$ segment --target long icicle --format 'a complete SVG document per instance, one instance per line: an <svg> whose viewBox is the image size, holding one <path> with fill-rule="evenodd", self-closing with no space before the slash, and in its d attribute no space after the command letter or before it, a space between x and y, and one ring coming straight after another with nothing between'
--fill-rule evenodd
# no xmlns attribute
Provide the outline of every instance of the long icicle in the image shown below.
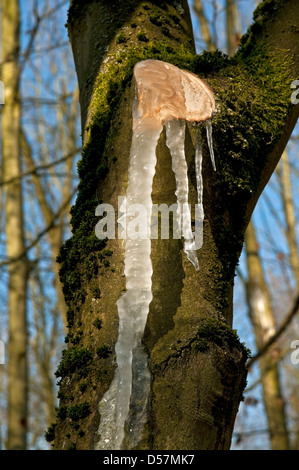
<svg viewBox="0 0 299 470"><path fill-rule="evenodd" d="M196 180L197 184L198 206L199 216L200 220L204 220L203 195L203 187L202 164L203 157L202 152L202 141L200 131L198 124L196 124L196 135L195 158L195 162Z"/></svg>
<svg viewBox="0 0 299 470"><path fill-rule="evenodd" d="M129 412L133 379L132 363L134 354L134 368L141 370L147 369L146 356L140 347L149 309L149 305L152 299L151 285L152 267L150 256L151 251L150 228L152 204L151 194L156 162L156 147L163 125L155 129L145 129L141 130L137 127L133 133L130 161L129 177L126 197L128 210L135 204L141 205L147 210L146 231L146 238L132 238L128 233L125 242L125 271L127 292L117 301L119 317L119 334L117 343L115 348L117 356L118 372L118 396L116 402L116 448L120 448L124 435L124 425ZM127 230L130 226L130 221L127 215ZM135 389L136 394L139 391Z"/></svg>
<svg viewBox="0 0 299 470"><path fill-rule="evenodd" d="M124 260L127 291L120 298L117 302L119 321L118 339L115 347L117 367L113 383L102 399L100 405L101 421L99 431L101 439L97 447L102 450L107 449L121 449L123 440L125 436L125 424L130 412L130 419L134 424L134 431L138 433L138 428L142 423L145 410L150 378L147 365L147 356L141 344L150 304L152 297L151 285L152 267L150 255L151 251L150 228L152 204L151 194L156 162L156 146L163 127L160 123L152 128L144 126L144 122L134 114L133 134L130 156L128 184L125 201L126 205L126 222L125 251ZM146 237L144 237L134 230L135 211L138 206L146 209ZM143 405L134 410L134 404L141 402L135 398L143 395ZM133 437L129 436L131 440L138 439Z"/></svg>

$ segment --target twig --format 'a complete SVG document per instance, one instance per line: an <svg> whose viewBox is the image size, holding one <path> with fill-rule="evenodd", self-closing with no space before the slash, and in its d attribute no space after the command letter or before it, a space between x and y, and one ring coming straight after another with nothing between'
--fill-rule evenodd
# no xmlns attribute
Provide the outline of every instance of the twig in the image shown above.
<svg viewBox="0 0 299 470"><path fill-rule="evenodd" d="M276 332L269 339L256 354L252 357L251 357L247 363L247 367L248 369L252 366L254 362L255 362L262 357L261 356L265 354L270 346L274 343L285 330L291 321L298 311L299 309L299 294L298 294L290 311L286 316L285 319Z"/></svg>
<svg viewBox="0 0 299 470"><path fill-rule="evenodd" d="M46 170L51 168L56 165L60 164L77 154L81 149L82 148L76 148L76 149L63 157L47 164L40 165L35 167L33 170L29 170L25 172L24 172L19 175L7 180L1 181L0 182L0 186L1 186L13 183L17 180L33 174L37 174L40 170Z"/></svg>
<svg viewBox="0 0 299 470"><path fill-rule="evenodd" d="M25 256L26 256L27 252L36 245L43 236L50 230L55 227L55 223L57 219L63 212L70 202L73 197L76 193L77 192L77 188L76 188L66 201L62 204L60 208L54 215L52 220L51 221L37 236L25 249L18 257L9 259L1 262L0 267L6 266L12 263L16 262Z"/></svg>

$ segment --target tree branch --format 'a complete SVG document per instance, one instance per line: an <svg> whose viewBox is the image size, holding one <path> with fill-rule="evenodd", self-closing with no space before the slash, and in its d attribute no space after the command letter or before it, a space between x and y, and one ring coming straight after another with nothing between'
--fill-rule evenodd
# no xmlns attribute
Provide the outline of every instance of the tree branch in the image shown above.
<svg viewBox="0 0 299 470"><path fill-rule="evenodd" d="M19 256L15 258L11 258L1 262L0 267L6 266L12 263L16 262L21 259L27 254L29 250L35 246L44 235L48 233L51 229L55 227L56 220L60 217L63 212L69 204L76 193L77 192L77 188L76 188L69 197L61 206L58 211L54 214L52 219L50 222L36 237L25 249Z"/></svg>
<svg viewBox="0 0 299 470"><path fill-rule="evenodd" d="M25 177L38 174L39 171L43 170L47 170L55 166L60 164L73 157L79 152L81 151L81 148L77 148L72 151L59 159L55 160L54 161L47 164L36 166L32 169L24 172L17 176L6 180L0 181L0 186L2 186L10 184L16 181Z"/></svg>
<svg viewBox="0 0 299 470"><path fill-rule="evenodd" d="M298 312L299 308L299 294L298 294L289 313L286 315L285 319L278 329L274 335L269 338L269 339L264 345L247 363L247 368L250 369L255 362L263 355L265 354L273 343L278 340L278 339L281 335L286 329L291 322L294 317Z"/></svg>

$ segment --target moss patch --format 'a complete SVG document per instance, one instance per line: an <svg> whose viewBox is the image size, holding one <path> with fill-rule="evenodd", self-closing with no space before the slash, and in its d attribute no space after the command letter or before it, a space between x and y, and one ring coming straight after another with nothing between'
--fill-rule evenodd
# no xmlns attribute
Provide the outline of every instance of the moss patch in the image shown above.
<svg viewBox="0 0 299 470"><path fill-rule="evenodd" d="M270 56L265 46L252 45L250 56L241 52L231 60L218 51L211 53L205 53L195 59L194 69L199 76L205 76L205 70L209 74L208 83L211 87L216 99L217 111L212 120L214 149L216 157L217 173L212 176L213 193L205 189L205 200L212 199L211 212L207 212L207 218L210 222L223 270L216 269L212 277L219 290L218 308L222 311L227 308L229 301L227 294L243 244L244 227L248 224L245 215L248 204L261 182L263 170L267 164L270 152L281 136L284 128L285 118L290 108L290 84L293 78L289 71L293 59L288 51L282 51Z"/></svg>
<svg viewBox="0 0 299 470"><path fill-rule="evenodd" d="M85 418L86 417L91 413L90 406L87 402L85 402L80 404L70 407L67 414L69 418L73 421L78 421Z"/></svg>
<svg viewBox="0 0 299 470"><path fill-rule="evenodd" d="M50 443L54 441L55 437L55 431L56 423L52 423L48 428L46 432L45 433L45 437L46 441Z"/></svg>
<svg viewBox="0 0 299 470"><path fill-rule="evenodd" d="M80 374L80 376L86 376L88 372L88 367L92 360L92 353L88 350L84 348L70 348L63 351L62 354L62 359L55 373L56 377L64 377L76 372Z"/></svg>
<svg viewBox="0 0 299 470"><path fill-rule="evenodd" d="M211 343L216 345L222 348L227 347L231 350L234 348L240 349L244 355L244 359L247 360L250 355L249 349L245 347L244 343L241 343L236 331L231 328L226 322L217 319L209 318L201 321L194 344L194 348L199 351L203 352L208 350Z"/></svg>
<svg viewBox="0 0 299 470"><path fill-rule="evenodd" d="M99 358L107 358L111 353L112 352L110 347L106 345L104 345L102 346L97 348L96 351L97 354Z"/></svg>

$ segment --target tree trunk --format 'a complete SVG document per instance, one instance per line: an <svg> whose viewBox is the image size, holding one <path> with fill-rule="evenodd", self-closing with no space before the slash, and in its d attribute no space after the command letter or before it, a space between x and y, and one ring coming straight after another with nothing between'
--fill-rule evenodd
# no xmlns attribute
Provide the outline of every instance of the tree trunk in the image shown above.
<svg viewBox="0 0 299 470"><path fill-rule="evenodd" d="M206 18L202 2L201 0L195 0L194 3L194 9L197 15L200 24L201 36L202 39L208 51L215 51L216 49L215 45L213 41L208 22L207 18Z"/></svg>
<svg viewBox="0 0 299 470"><path fill-rule="evenodd" d="M38 175L34 173L34 168L35 168L30 145L22 129L21 136L21 142L23 154L28 168L32 173L32 178L35 189L37 201L47 227L53 225L54 216L54 212L47 201L46 192ZM63 217L62 215L60 223L56 224L48 233L50 248L53 261L54 283L57 294L57 308L64 324L66 323L65 317L66 313L66 307L63 295L62 288L59 278L59 267L56 262L56 258L60 248L63 238ZM69 189L66 185L63 189L63 206L69 197Z"/></svg>
<svg viewBox="0 0 299 470"><path fill-rule="evenodd" d="M293 201L289 159L286 149L282 155L282 163L280 171L278 172L280 188L281 188L281 194L284 211L286 226L286 230L285 234L289 250L289 262L294 276L296 289L299 290L299 255L296 237L296 224L294 206Z"/></svg>
<svg viewBox="0 0 299 470"><path fill-rule="evenodd" d="M7 257L11 261L8 268L9 280L8 306L9 310L9 339L8 354L9 358L8 369L8 430L7 449L12 450L26 449L27 417L27 337L26 298L28 271L28 262L24 254L25 246L24 242L23 225L22 192L19 178L20 172L20 113L19 90L19 40L20 18L18 0L1 0L1 32L2 78L5 88L5 104L2 111L2 159L4 179L16 178L13 182L6 186L5 200Z"/></svg>
<svg viewBox="0 0 299 470"><path fill-rule="evenodd" d="M56 374L60 378L60 400L56 423L47 434L48 441L54 438L57 449L202 449L229 449L234 422L245 384L247 351L232 328L232 304L235 269L243 244L244 232L257 199L273 170L299 114L290 105L290 83L295 72L293 56L297 49L295 35L289 25L289 9L298 10L297 2L276 2L279 9L259 10L258 25L245 37L238 57L232 61L217 52L196 57L187 2L166 1L159 7L153 2L88 2L72 1L69 13L68 26L78 76L82 117L83 153L79 168L79 193L72 214L73 237L62 246L59 258L61 279L68 308L69 342ZM203 124L199 130L203 143L203 186L204 202L203 247L198 251L199 271L195 270L183 251L181 239L151 240L152 294L142 345L147 354L148 370L136 371L136 359L142 348L133 352L133 374L131 400L122 443L115 445L112 419L114 378L116 369L115 349L118 333L118 312L116 303L125 289L123 244L117 239L98 240L95 234L95 209L102 202L111 204L117 210L119 196L125 196L132 135L132 105L134 98L133 67L137 62L148 58L162 60L191 71L205 79L216 97L217 111L213 119L213 132L217 171L212 170ZM157 146L157 164L153 181L152 198L154 203L171 205L175 200L175 180L171 167L171 159L163 130ZM195 126L187 125L185 147L189 181L189 201L193 208L197 201L194 155L196 145ZM273 38L283 22L289 41L280 43L282 50L274 49Z"/></svg>
<svg viewBox="0 0 299 470"><path fill-rule="evenodd" d="M234 0L226 0L226 21L227 43L227 48L228 54L231 58L234 54L236 49L235 32L234 28L235 26L235 14L236 6Z"/></svg>
<svg viewBox="0 0 299 470"><path fill-rule="evenodd" d="M247 294L250 318L254 329L257 349L260 350L271 336L275 333L276 329L275 320L271 304L269 292L266 285L260 260L258 251L258 247L253 224L250 222L245 233L245 241L247 260L248 277L247 286ZM284 400L281 392L280 377L274 346L265 354L260 358L259 362L265 409L269 428L269 436L272 450L289 450L289 443L284 404Z"/></svg>

